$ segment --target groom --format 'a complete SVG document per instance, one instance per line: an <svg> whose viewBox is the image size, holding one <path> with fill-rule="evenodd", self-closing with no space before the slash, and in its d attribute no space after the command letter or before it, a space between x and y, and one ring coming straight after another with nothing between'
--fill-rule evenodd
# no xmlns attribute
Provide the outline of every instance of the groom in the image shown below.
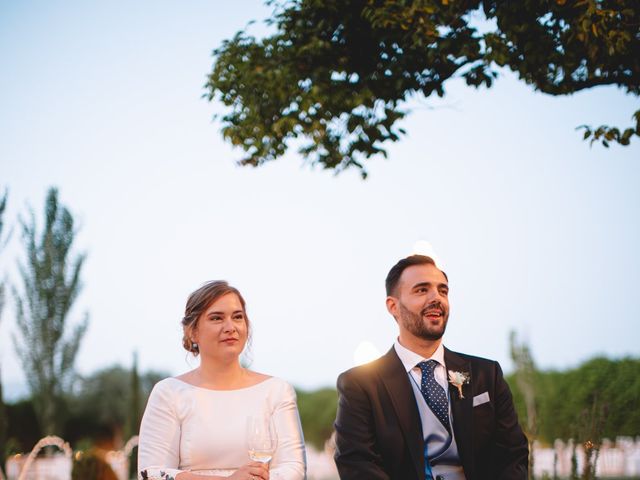
<svg viewBox="0 0 640 480"><path fill-rule="evenodd" d="M441 344L449 314L448 279L429 256L414 255L399 261L390 271L386 280L386 307L398 324L399 336L387 354L373 362L344 372L337 380L339 400L336 422L336 448L335 459L341 480L515 480L527 479L528 451L527 440L519 426L510 391L497 362L450 351Z"/></svg>

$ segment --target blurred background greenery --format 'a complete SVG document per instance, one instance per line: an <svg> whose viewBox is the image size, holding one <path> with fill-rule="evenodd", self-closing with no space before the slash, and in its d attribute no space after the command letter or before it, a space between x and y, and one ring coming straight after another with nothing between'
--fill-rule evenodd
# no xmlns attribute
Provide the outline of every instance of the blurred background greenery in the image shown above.
<svg viewBox="0 0 640 480"><path fill-rule="evenodd" d="M552 445L555 439L585 441L590 438L605 438L614 439L619 436L640 437L640 359L630 358L619 359L593 358L574 368L562 371L535 371L538 430L536 438L545 445ZM95 446L104 449L120 449L131 434L136 434L140 417L153 383L169 375L163 372L145 372L138 375L134 369L117 365L97 372L86 378L79 378L73 390L65 395L61 403L65 420L61 430L56 433L69 442L75 450L88 450ZM332 435L337 403L337 391L331 387L313 391L297 390L298 404L306 442L321 451ZM3 455L29 451L43 435L31 398L5 404L7 427ZM514 395L515 404L522 423L526 423L527 417L524 395L516 380L517 371L506 376ZM605 413L595 433L589 429L593 421L594 406Z"/></svg>

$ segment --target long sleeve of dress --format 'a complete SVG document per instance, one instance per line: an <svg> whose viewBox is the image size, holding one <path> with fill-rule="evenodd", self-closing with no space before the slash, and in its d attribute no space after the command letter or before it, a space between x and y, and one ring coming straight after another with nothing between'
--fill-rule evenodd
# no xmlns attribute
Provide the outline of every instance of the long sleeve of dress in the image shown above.
<svg viewBox="0 0 640 480"><path fill-rule="evenodd" d="M273 419L278 438L277 450L271 463L270 478L274 480L302 480L306 478L306 462L303 436L296 401L296 395L294 389L288 384L283 382L283 389L282 396L273 413Z"/></svg>
<svg viewBox="0 0 640 480"><path fill-rule="evenodd" d="M181 428L179 420L175 412L172 391L166 388L166 384L159 383L154 388L150 395L140 428L140 438L138 454L138 462L139 478L147 480L169 480L184 470L178 468L180 464L180 446Z"/></svg>
<svg viewBox="0 0 640 480"><path fill-rule="evenodd" d="M304 445L294 390L288 383L278 378L270 377L262 382L249 387L232 390L212 390L191 385L175 378L169 378L161 381L155 386L150 396L141 425L139 444L139 462L140 478L146 480L169 480L183 471L205 476L228 477L250 461L247 445L247 416L263 415L271 417L278 435L278 444L270 466L272 480L304 480L306 467Z"/></svg>

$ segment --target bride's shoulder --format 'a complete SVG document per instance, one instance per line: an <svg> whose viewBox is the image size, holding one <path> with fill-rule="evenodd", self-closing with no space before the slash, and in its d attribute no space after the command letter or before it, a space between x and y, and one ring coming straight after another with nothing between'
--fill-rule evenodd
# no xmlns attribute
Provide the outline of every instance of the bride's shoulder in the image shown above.
<svg viewBox="0 0 640 480"><path fill-rule="evenodd" d="M253 385L256 385L261 383L267 380L275 378L273 376L247 369L246 372L248 381Z"/></svg>
<svg viewBox="0 0 640 480"><path fill-rule="evenodd" d="M263 386L273 393L275 393L286 397L295 396L295 390L291 384L281 378L257 372L250 372L254 381L252 385L261 385Z"/></svg>
<svg viewBox="0 0 640 480"><path fill-rule="evenodd" d="M194 386L198 385L196 383L195 375L196 369L192 370L184 373L173 377L169 377L162 381L170 380L176 381L174 380Z"/></svg>
<svg viewBox="0 0 640 480"><path fill-rule="evenodd" d="M190 375L191 371L177 376L164 378L156 383L153 388L152 393L161 394L168 394L177 392L185 389L190 390L193 386Z"/></svg>
<svg viewBox="0 0 640 480"><path fill-rule="evenodd" d="M180 390L184 389L184 387L188 385L174 377L168 377L156 382L150 393L148 402L151 404L173 404L176 400L176 395L179 395Z"/></svg>

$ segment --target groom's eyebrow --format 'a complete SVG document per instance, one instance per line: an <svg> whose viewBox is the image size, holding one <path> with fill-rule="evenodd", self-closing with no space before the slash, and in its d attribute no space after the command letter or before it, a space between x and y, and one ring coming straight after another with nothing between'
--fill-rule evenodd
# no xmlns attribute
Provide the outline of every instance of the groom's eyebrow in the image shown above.
<svg viewBox="0 0 640 480"><path fill-rule="evenodd" d="M427 287L433 285L433 283L429 282L419 282L412 287L412 289L414 289L425 286ZM438 283L437 286L439 288L444 288L448 289L449 287L447 283Z"/></svg>

